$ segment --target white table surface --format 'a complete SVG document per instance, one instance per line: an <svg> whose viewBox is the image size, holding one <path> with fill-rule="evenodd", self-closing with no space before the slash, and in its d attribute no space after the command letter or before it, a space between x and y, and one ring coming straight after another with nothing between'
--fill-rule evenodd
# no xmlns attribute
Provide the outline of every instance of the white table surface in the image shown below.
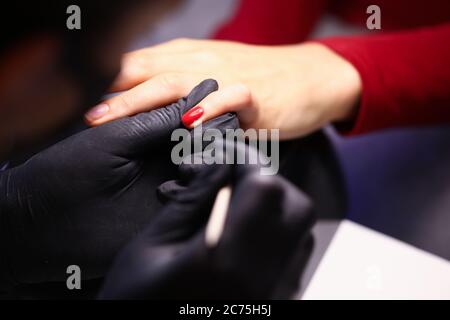
<svg viewBox="0 0 450 320"><path fill-rule="evenodd" d="M400 241L352 222L345 220L338 224L337 230L333 234L328 246L320 261L316 261L312 275L298 298L307 300L312 299L450 299L450 262L444 259L426 252Z"/></svg>

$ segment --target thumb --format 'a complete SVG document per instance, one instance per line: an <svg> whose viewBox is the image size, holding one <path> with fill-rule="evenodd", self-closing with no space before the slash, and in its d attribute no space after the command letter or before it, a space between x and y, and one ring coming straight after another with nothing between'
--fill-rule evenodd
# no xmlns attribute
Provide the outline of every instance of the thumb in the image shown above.
<svg viewBox="0 0 450 320"><path fill-rule="evenodd" d="M237 245L241 243L256 244L256 247L267 249L272 248L282 254L280 248L274 248L278 246L287 249L298 242L299 238L309 231L314 221L313 206L309 198L294 186L280 176L262 176L257 171L249 174L235 186L233 200L230 206L230 213L224 233L224 241L226 236L229 241ZM266 243L269 238L271 243ZM255 247L250 247L252 251Z"/></svg>
<svg viewBox="0 0 450 320"><path fill-rule="evenodd" d="M159 241L169 242L186 240L189 237L197 233L200 229L206 225L215 196L220 188L228 183L232 172L231 166L225 165L212 165L206 168L184 189L172 197L171 201L162 211L146 231L146 238L152 238L157 237Z"/></svg>

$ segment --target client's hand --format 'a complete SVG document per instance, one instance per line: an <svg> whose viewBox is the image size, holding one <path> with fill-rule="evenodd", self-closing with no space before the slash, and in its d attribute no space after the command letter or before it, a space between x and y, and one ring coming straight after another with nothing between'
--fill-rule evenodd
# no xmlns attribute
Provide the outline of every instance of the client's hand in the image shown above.
<svg viewBox="0 0 450 320"><path fill-rule="evenodd" d="M0 288L14 285L66 280L66 267L73 264L81 266L83 280L102 276L120 247L142 228L159 208L155 203L149 202L158 185L165 180L158 181L156 177L167 179L163 174L158 175L170 162L170 156L164 157L158 153L158 146L169 142L172 131L181 126L181 115L217 88L215 80L206 80L198 86L185 98L176 103L161 109L116 121L84 131L65 140L32 157L28 162L0 174ZM149 175L144 171L144 167L154 166ZM153 183L141 179L146 173ZM152 157L144 161L142 155L149 153ZM151 162L156 158L161 159L160 163Z"/></svg>
<svg viewBox="0 0 450 320"><path fill-rule="evenodd" d="M106 101L103 105L87 115L88 124L97 125L114 119L159 107L177 99L185 94L199 78L211 77L219 81L221 89L201 102L203 112L196 122L205 121L227 112L236 111L243 128L270 128L280 129L280 137L284 139L302 136L330 122L350 120L356 112L357 104L361 89L361 81L358 73L353 65L325 46L314 43L286 46L262 46L248 45L225 41L197 40L181 39L129 53L123 58L122 71L113 88L114 91L127 91ZM149 92L158 92L158 95L148 95ZM192 127L196 123L190 122L187 127Z"/></svg>
<svg viewBox="0 0 450 320"><path fill-rule="evenodd" d="M301 272L312 248L311 228L313 220L311 203L302 192L279 176L260 176L259 171L246 166L231 166L223 165L203 168L187 189L179 192L163 210L156 220L145 229L143 233L130 243L118 257L105 282L99 297L103 299L161 299L174 298L189 299L202 298L213 299L224 298L245 299L288 298L298 286ZM205 245L205 229L217 191L223 186L228 184L232 185L232 196L222 236L215 247Z"/></svg>

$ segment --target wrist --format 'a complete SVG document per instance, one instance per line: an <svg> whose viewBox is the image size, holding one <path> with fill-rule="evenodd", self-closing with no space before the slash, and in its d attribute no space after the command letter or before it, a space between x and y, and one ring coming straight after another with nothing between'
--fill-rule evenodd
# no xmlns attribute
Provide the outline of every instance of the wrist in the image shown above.
<svg viewBox="0 0 450 320"><path fill-rule="evenodd" d="M315 83L314 88L314 93L311 99L311 104L317 107L321 114L320 117L324 123L350 121L356 116L362 89L362 83L360 75L358 71L351 63L328 47L320 43L312 42L308 42L297 46L303 50L308 57L308 61L313 67L312 81Z"/></svg>
<svg viewBox="0 0 450 320"><path fill-rule="evenodd" d="M285 54L283 61L289 65L288 73L292 74L294 79L293 83L295 87L292 91L299 107L295 110L300 110L300 116L293 120L297 129L293 136L298 136L318 129L329 123L344 122L351 122L357 114L362 88L362 82L358 70L348 61L323 44L316 42L306 42L304 43L282 48Z"/></svg>
<svg viewBox="0 0 450 320"><path fill-rule="evenodd" d="M358 110L362 89L362 81L358 70L347 60L323 44L316 44L321 47L327 57L326 60L330 70L326 77L329 84L328 92L331 92L329 104L329 122L345 122L352 121L356 116Z"/></svg>

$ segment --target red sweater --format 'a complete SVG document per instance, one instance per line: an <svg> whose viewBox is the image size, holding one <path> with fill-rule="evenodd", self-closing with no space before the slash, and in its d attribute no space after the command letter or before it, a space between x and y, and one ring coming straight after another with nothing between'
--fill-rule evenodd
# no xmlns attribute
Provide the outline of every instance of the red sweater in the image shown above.
<svg viewBox="0 0 450 320"><path fill-rule="evenodd" d="M351 62L360 73L363 86L361 101L357 118L350 131L351 134L364 133L388 127L415 126L450 123L450 0L444 0L379 0L375 2L364 0L282 0L241 0L241 4L234 18L217 32L216 38L259 44L284 44L295 43L305 40L317 21L324 12L330 12L353 24L365 26L367 17L366 8L371 4L375 3L381 7L381 18L382 34L376 33L367 36L341 37L319 40L324 44Z"/></svg>

